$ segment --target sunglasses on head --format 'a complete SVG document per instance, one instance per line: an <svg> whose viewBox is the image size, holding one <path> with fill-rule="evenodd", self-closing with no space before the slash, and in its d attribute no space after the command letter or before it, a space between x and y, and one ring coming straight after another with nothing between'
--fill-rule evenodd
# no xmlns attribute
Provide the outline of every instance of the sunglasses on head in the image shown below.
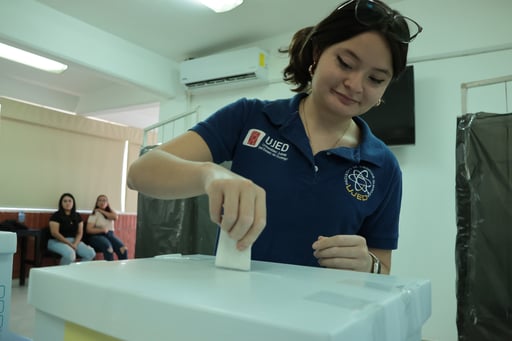
<svg viewBox="0 0 512 341"><path fill-rule="evenodd" d="M408 43L412 41L423 29L416 21L408 17L397 14L392 11L384 5L378 2L371 0L351 0L341 5L337 10L341 10L348 5L355 2L355 17L361 24L369 26L385 24L387 29L386 32L399 42Z"/></svg>

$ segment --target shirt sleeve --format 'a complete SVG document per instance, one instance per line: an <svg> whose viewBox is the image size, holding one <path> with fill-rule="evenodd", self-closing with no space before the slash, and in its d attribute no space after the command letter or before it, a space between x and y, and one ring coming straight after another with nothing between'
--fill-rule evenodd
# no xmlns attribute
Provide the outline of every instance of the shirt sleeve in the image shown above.
<svg viewBox="0 0 512 341"><path fill-rule="evenodd" d="M83 220L83 219L81 215L77 212L75 212L75 216L74 218L77 224L84 221Z"/></svg>
<svg viewBox="0 0 512 341"><path fill-rule="evenodd" d="M391 250L398 248L399 226L399 221L402 193L402 175L399 167L395 167L391 177L387 191L380 204L373 214L366 218L359 233L366 238L368 247Z"/></svg>
<svg viewBox="0 0 512 341"><path fill-rule="evenodd" d="M58 211L53 213L49 220L50 221L56 222L60 224L61 222L61 217Z"/></svg>
<svg viewBox="0 0 512 341"><path fill-rule="evenodd" d="M97 216L96 218L96 213L89 215L87 222L87 224L91 223L96 224Z"/></svg>
<svg viewBox="0 0 512 341"><path fill-rule="evenodd" d="M200 135L209 147L212 154L214 163L221 163L225 161L231 161L241 138L242 133L250 115L261 107L263 101L255 100L250 100L242 98L220 109L206 119L190 129Z"/></svg>

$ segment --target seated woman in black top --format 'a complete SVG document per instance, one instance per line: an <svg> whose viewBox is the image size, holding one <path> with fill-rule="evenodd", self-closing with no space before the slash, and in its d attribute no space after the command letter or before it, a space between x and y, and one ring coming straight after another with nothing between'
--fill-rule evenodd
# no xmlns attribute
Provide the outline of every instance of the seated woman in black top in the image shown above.
<svg viewBox="0 0 512 341"><path fill-rule="evenodd" d="M60 265L70 264L75 261L77 255L84 261L89 261L94 259L96 254L93 248L82 242L83 230L83 221L81 216L76 211L75 200L72 194L68 193L61 194L59 202L59 209L51 217L49 223L51 237L48 241L47 249L61 255Z"/></svg>

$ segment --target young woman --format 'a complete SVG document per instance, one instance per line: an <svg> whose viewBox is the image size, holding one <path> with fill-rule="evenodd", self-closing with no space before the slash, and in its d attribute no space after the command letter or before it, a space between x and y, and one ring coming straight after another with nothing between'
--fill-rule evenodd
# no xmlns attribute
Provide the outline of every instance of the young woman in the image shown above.
<svg viewBox="0 0 512 341"><path fill-rule="evenodd" d="M127 248L119 238L114 235L114 221L118 218L117 214L110 206L106 195L98 195L96 202L95 207L88 219L86 231L88 243L96 250L103 253L104 259L111 262L114 258L113 254L116 253L118 260L127 259Z"/></svg>
<svg viewBox="0 0 512 341"><path fill-rule="evenodd" d="M128 183L131 188L153 197L168 199L188 197L206 193L209 197L210 217L235 240L240 251L252 246L252 258L258 260L372 272L390 273L392 250L397 248L399 215L402 189L401 171L397 161L386 145L374 136L365 122L359 116L380 103L387 86L405 70L409 42L422 30L412 19L403 16L378 0L352 0L342 4L316 26L304 28L296 33L287 51L291 60L284 71L284 80L296 85L297 95L288 99L269 101L244 98L224 107L186 133L145 154L130 166ZM227 160L233 161L231 171L216 165Z"/></svg>
<svg viewBox="0 0 512 341"><path fill-rule="evenodd" d="M94 259L96 255L94 249L82 242L83 232L83 220L79 213L76 212L75 200L72 194L68 193L63 193L59 200L59 209L51 217L49 222L50 234L51 237L48 241L47 249L61 255L60 265L73 263L76 259L76 254L80 257L82 261L89 261Z"/></svg>

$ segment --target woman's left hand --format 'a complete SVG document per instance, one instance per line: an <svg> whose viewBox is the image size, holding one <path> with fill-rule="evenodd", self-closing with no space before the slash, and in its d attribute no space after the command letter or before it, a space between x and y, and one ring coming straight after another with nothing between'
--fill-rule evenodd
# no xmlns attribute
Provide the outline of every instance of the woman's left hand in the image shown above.
<svg viewBox="0 0 512 341"><path fill-rule="evenodd" d="M77 250L78 246L78 245L80 241L74 241L71 245L71 247L75 250Z"/></svg>
<svg viewBox="0 0 512 341"><path fill-rule="evenodd" d="M321 236L313 243L312 247L314 250L314 256L318 259L318 263L322 266L329 268L343 269L364 272L369 272L372 265L372 259L368 252L368 249L365 238L357 235L334 235L336 236L328 237Z"/></svg>

